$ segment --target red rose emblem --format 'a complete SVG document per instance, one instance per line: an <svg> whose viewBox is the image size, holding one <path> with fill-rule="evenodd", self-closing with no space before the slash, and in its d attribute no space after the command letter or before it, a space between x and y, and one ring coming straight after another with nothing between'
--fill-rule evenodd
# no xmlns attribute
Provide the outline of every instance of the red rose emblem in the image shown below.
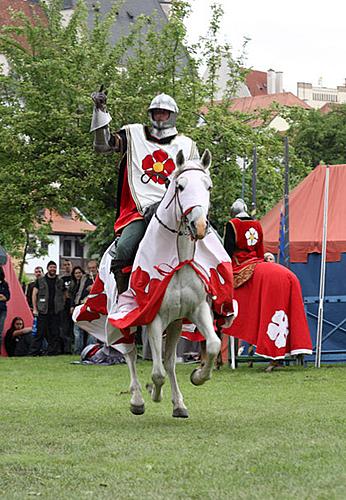
<svg viewBox="0 0 346 500"><path fill-rule="evenodd" d="M175 167L175 163L168 155L165 151L159 149L148 155L143 159L142 163L142 167L145 172L145 177L152 181L156 183L163 184L169 175L174 171Z"/></svg>

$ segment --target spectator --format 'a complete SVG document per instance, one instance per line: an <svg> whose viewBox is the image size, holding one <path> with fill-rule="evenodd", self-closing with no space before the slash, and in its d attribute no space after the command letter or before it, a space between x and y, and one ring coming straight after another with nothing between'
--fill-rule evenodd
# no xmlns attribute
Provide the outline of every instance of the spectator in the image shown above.
<svg viewBox="0 0 346 500"><path fill-rule="evenodd" d="M265 252L267 253L264 253L264 261L267 262L271 262L275 263L275 258L273 254L269 252Z"/></svg>
<svg viewBox="0 0 346 500"><path fill-rule="evenodd" d="M88 261L87 266L88 271L89 275L93 282L95 281L98 271L98 264L96 260L93 259Z"/></svg>
<svg viewBox="0 0 346 500"><path fill-rule="evenodd" d="M7 302L9 301L10 297L10 292L8 284L5 280L5 274L3 269L0 265L0 353L1 351L2 336L5 320L6 320L7 312Z"/></svg>
<svg viewBox="0 0 346 500"><path fill-rule="evenodd" d="M88 295L90 290L93 283L92 279L90 278L80 266L75 266L72 271L72 279L71 284L68 291L68 295L70 299L71 309L71 315L75 307L82 304ZM85 338L88 334L83 330L76 324L74 324L74 354L81 354L81 352L87 343ZM93 343L94 341L93 337L92 339Z"/></svg>
<svg viewBox="0 0 346 500"><path fill-rule="evenodd" d="M5 346L7 353L9 357L16 356L23 356L28 355L31 343L32 336L31 335L31 327L24 327L24 320L20 317L15 317L12 321L10 328L7 331L5 337Z"/></svg>
<svg viewBox="0 0 346 500"><path fill-rule="evenodd" d="M34 268L34 272L35 280L29 283L26 290L26 298L31 311L33 311L32 296L33 289L36 281L38 279L44 275L44 271L42 267L38 266Z"/></svg>
<svg viewBox="0 0 346 500"><path fill-rule="evenodd" d="M63 274L62 274L61 278L64 282L64 283L66 290L68 289L71 283L72 279L72 270L73 268L72 263L70 259L64 259L62 265Z"/></svg>
<svg viewBox="0 0 346 500"><path fill-rule="evenodd" d="M55 262L50 261L47 266L47 273L36 281L33 291L33 313L38 316L37 329L37 335L33 338L29 353L34 356L40 354L43 340L45 337L48 344L47 351L47 355L56 355L60 353L60 337L61 315L65 305L64 286L64 282L56 275L57 267Z"/></svg>
<svg viewBox="0 0 346 500"><path fill-rule="evenodd" d="M72 354L72 343L74 328L74 324L72 319L71 310L71 303L70 299L68 295L68 290L71 284L72 280L72 263L70 259L64 259L62 265L63 273L61 277L64 283L65 291L65 305L64 309L61 314L61 325L60 348L62 353L67 354Z"/></svg>

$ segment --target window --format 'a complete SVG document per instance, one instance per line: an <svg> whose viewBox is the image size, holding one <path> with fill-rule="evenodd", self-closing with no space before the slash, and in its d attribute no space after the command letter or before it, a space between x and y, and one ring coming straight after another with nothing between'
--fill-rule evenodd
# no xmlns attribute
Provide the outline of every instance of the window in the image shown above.
<svg viewBox="0 0 346 500"><path fill-rule="evenodd" d="M318 101L333 102L337 102L337 96L336 94L318 93L313 93L313 100Z"/></svg>
<svg viewBox="0 0 346 500"><path fill-rule="evenodd" d="M78 238L76 238L75 243L75 257L84 257L84 249L83 242Z"/></svg>
<svg viewBox="0 0 346 500"><path fill-rule="evenodd" d="M64 256L68 257L72 255L72 241L68 239L64 239L63 244L63 256Z"/></svg>
<svg viewBox="0 0 346 500"><path fill-rule="evenodd" d="M63 7L61 8L65 9L69 9L73 8L73 0L64 0L63 3Z"/></svg>
<svg viewBox="0 0 346 500"><path fill-rule="evenodd" d="M47 252L48 254L48 249L49 243L47 242L42 242L41 240L41 250Z"/></svg>
<svg viewBox="0 0 346 500"><path fill-rule="evenodd" d="M27 249L27 253L33 255L35 255L37 249L38 243L38 242L35 236L31 236L30 234Z"/></svg>

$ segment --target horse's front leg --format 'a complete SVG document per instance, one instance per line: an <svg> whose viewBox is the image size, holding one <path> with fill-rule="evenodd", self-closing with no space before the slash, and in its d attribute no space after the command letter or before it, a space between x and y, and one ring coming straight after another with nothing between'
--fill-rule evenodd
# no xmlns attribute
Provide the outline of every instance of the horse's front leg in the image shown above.
<svg viewBox="0 0 346 500"><path fill-rule="evenodd" d="M143 414L145 410L145 406L144 401L142 394L141 386L138 379L136 367L137 353L136 346L133 344L133 348L127 352L123 353L130 372L130 392L131 396L130 405L130 409L133 414L138 415Z"/></svg>
<svg viewBox="0 0 346 500"><path fill-rule="evenodd" d="M205 381L210 379L211 377L214 364L214 361L220 350L221 345L221 341L216 334L213 325L213 318L210 307L207 302L203 302L190 318L191 320L206 339L206 356L200 367L194 370L191 375L191 382L195 385L202 385Z"/></svg>
<svg viewBox="0 0 346 500"><path fill-rule="evenodd" d="M159 403L162 399L162 387L165 381L166 374L163 366L162 359L162 341L163 327L162 322L159 313L152 322L147 326L148 332L148 336L149 342L151 349L153 362L152 375L153 386L151 392L152 400Z"/></svg>
<svg viewBox="0 0 346 500"><path fill-rule="evenodd" d="M188 418L188 412L183 400L183 396L179 388L177 381L175 368L176 364L176 349L177 343L180 337L182 324L182 320L177 320L169 325L166 330L166 338L164 362L165 367L170 380L172 394L173 412L173 417Z"/></svg>

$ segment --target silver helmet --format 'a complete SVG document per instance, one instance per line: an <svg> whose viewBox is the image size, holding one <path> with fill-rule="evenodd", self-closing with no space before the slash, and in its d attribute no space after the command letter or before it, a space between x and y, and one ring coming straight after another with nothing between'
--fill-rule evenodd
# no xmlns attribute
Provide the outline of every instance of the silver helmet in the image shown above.
<svg viewBox="0 0 346 500"><path fill-rule="evenodd" d="M249 215L247 212L248 209L246 204L243 199L239 198L232 204L232 205L230 209L231 216L234 217L240 218L241 217L249 217Z"/></svg>
<svg viewBox="0 0 346 500"><path fill-rule="evenodd" d="M167 94L161 93L154 98L151 102L148 111L149 117L152 124L152 133L155 137L162 138L171 136L177 134L176 124L176 120L179 109L174 99ZM157 121L153 119L153 110L164 110L169 111L170 114L168 120L164 121Z"/></svg>

